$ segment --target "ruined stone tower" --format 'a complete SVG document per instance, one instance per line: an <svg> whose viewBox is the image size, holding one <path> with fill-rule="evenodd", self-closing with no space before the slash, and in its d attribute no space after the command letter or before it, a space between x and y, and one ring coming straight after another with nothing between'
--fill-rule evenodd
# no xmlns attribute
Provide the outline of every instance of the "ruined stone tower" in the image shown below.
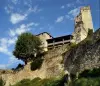
<svg viewBox="0 0 100 86"><path fill-rule="evenodd" d="M75 26L73 36L74 42L78 43L87 37L88 31L88 29L93 29L93 26L91 13L90 6L86 6L88 7L82 7L80 10L80 11L79 15L76 16L75 21Z"/></svg>

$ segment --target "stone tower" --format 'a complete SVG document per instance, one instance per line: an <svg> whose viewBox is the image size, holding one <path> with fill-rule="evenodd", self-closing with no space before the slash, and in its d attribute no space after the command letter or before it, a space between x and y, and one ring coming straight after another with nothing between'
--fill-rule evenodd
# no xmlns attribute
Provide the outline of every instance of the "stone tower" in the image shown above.
<svg viewBox="0 0 100 86"><path fill-rule="evenodd" d="M90 6L86 6L88 7L82 7L80 10L79 16L78 14L75 18L75 26L73 36L74 42L78 43L86 38L88 33L88 29L93 29L93 26L91 13Z"/></svg>

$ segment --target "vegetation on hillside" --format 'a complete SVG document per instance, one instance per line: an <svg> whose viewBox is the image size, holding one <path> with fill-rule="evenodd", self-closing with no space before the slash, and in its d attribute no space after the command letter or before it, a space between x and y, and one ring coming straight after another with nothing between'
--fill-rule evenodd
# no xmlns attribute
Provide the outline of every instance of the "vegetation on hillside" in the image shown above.
<svg viewBox="0 0 100 86"><path fill-rule="evenodd" d="M73 83L69 86L100 86L100 77L96 77L98 78L81 78L72 82Z"/></svg>
<svg viewBox="0 0 100 86"><path fill-rule="evenodd" d="M12 86L64 86L65 82L67 86L96 86L100 86L100 68L95 68L91 70L86 70L80 73L78 78L78 80L75 76L73 80L72 78L71 84L70 82L69 85L67 85L67 81L65 80L68 80L64 78L67 78L65 76L58 78L54 78L44 79L36 78L32 80L26 79L23 80L19 82Z"/></svg>
<svg viewBox="0 0 100 86"><path fill-rule="evenodd" d="M95 68L90 70L88 69L89 70L84 70L84 71L80 73L78 79L75 78L75 80L74 78L71 84L71 86L100 86L100 68Z"/></svg>
<svg viewBox="0 0 100 86"><path fill-rule="evenodd" d="M78 46L83 45L88 45L92 44L93 40L93 29L88 29L88 33L86 38L79 43Z"/></svg>
<svg viewBox="0 0 100 86"><path fill-rule="evenodd" d="M93 29L88 29L88 33L87 37L90 37L90 39L93 35Z"/></svg>
<svg viewBox="0 0 100 86"><path fill-rule="evenodd" d="M40 39L36 36L35 36L30 33L24 33L19 36L17 41L16 42L15 49L13 53L15 57L22 60L27 63L27 61L29 61L33 59L35 56L36 58L36 55L40 53L42 49L41 50L40 44L41 46L41 42Z"/></svg>
<svg viewBox="0 0 100 86"><path fill-rule="evenodd" d="M96 68L89 70L90 69L85 70L81 73L80 73L79 77L86 77L84 78L89 77L100 77L100 68Z"/></svg>
<svg viewBox="0 0 100 86"><path fill-rule="evenodd" d="M23 69L24 67L24 65L19 63L16 68L12 68L13 71L19 71Z"/></svg>
<svg viewBox="0 0 100 86"><path fill-rule="evenodd" d="M93 38L93 29L88 29L87 39L86 37L85 42L87 44L92 44ZM84 40L83 39L83 41L84 41Z"/></svg>
<svg viewBox="0 0 100 86"><path fill-rule="evenodd" d="M5 83L4 82L1 77L0 80L0 86L4 86Z"/></svg>
<svg viewBox="0 0 100 86"><path fill-rule="evenodd" d="M32 61L30 65L31 68L29 68L33 71L37 69L41 68L43 60L41 57L39 58L38 58Z"/></svg>
<svg viewBox="0 0 100 86"><path fill-rule="evenodd" d="M25 79L19 82L15 85L12 86L64 86L63 79L62 78L60 79L55 79L53 78L45 79L36 78L32 80L26 79Z"/></svg>

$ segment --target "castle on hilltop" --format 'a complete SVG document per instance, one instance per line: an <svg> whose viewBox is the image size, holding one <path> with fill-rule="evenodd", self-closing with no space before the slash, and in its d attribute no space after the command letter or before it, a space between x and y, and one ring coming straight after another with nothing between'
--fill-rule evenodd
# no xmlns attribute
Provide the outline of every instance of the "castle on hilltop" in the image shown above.
<svg viewBox="0 0 100 86"><path fill-rule="evenodd" d="M41 33L37 35L41 40L42 42L42 46L40 46L44 48L44 51L48 51L48 49L49 49L60 46L64 44L69 44L67 43L75 42L76 44L80 42L86 38L88 33L88 29L93 29L93 25L91 13L90 6L85 6L87 7L83 7L80 9L80 13L76 16L74 22L75 22L74 33L73 31L72 35L68 35L54 38L48 33L46 32Z"/></svg>

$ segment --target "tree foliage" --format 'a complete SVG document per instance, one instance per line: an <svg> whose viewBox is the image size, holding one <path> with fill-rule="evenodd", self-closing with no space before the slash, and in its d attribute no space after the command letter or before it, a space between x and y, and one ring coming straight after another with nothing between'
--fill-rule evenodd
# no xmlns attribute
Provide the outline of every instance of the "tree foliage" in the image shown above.
<svg viewBox="0 0 100 86"><path fill-rule="evenodd" d="M41 50L40 44L41 46L41 41L40 40L37 36L33 35L30 33L24 33L19 36L17 41L16 42L15 49L13 53L15 57L24 61L25 62L26 62L34 58L36 54L40 53L42 49Z"/></svg>

